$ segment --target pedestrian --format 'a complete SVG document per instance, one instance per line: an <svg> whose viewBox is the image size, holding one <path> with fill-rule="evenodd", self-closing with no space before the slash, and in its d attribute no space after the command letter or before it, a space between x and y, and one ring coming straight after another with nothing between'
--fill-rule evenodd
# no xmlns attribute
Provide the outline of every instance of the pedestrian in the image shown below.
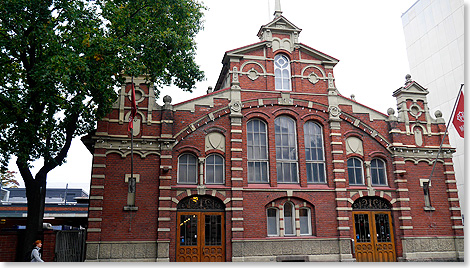
<svg viewBox="0 0 470 268"><path fill-rule="evenodd" d="M31 262L44 262L41 258L41 253L38 251L40 250L42 246L42 241L40 240L38 240L34 242L34 247L31 253Z"/></svg>

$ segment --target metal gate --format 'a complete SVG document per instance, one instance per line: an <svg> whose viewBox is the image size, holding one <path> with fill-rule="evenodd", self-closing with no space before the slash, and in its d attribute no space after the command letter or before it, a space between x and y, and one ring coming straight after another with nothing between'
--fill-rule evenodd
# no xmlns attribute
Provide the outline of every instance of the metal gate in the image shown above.
<svg viewBox="0 0 470 268"><path fill-rule="evenodd" d="M83 262L85 259L85 248L86 234L86 230L68 230L66 231L59 231L56 233L55 256L55 262Z"/></svg>

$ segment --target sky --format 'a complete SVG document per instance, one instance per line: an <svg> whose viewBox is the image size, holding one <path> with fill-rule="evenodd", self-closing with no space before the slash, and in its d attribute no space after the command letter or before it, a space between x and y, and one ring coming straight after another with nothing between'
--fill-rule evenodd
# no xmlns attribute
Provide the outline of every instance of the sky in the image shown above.
<svg viewBox="0 0 470 268"><path fill-rule="evenodd" d="M417 0L397 0L393 1L377 0L330 0L326 1L308 0L281 0L282 15L302 30L299 35L299 41L304 44L340 60L334 69L336 87L343 96L349 97L354 93L356 101L385 114L390 107L396 111L396 99L391 95L394 91L404 85L405 77L409 72L406 48L401 17ZM172 87L162 89L157 104L163 105L163 96L171 95L173 104L205 95L209 86L215 87L222 65L221 61L226 51L259 42L257 35L259 28L273 20L275 0L203 0L203 4L209 9L205 11L204 28L196 37L197 47L196 61L205 73L206 80L196 84L196 89L191 93ZM47 188L65 188L68 183L68 188L81 188L88 193L91 176L92 155L81 142L77 137L72 143L66 163L48 173ZM33 175L42 167L42 160L34 162ZM21 176L17 172L16 179L21 183L20 187L25 187ZM17 171L16 165L11 161L8 170Z"/></svg>

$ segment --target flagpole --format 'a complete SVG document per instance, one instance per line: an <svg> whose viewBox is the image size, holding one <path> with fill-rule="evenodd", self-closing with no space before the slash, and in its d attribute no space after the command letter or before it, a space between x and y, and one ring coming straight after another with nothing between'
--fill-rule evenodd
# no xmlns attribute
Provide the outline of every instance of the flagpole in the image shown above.
<svg viewBox="0 0 470 268"><path fill-rule="evenodd" d="M443 143L447 134L449 126L454 114L456 107L458 103L459 97L460 99L460 94L464 85L462 83L459 91L457 95L458 96L455 103L448 122L446 128L444 135L444 136L441 141L439 149L435 160L433 164L432 170L428 180L428 184L425 185L425 188L428 188L431 182L431 178L432 178L439 155L442 149Z"/></svg>
<svg viewBox="0 0 470 268"><path fill-rule="evenodd" d="M133 125L132 123L131 134L131 174L130 181L131 179L130 183L132 184L134 183L133 179L134 181L133 172ZM133 76L132 76L131 81L132 79L131 84L132 82L132 88L134 87ZM131 119L134 120L134 118Z"/></svg>

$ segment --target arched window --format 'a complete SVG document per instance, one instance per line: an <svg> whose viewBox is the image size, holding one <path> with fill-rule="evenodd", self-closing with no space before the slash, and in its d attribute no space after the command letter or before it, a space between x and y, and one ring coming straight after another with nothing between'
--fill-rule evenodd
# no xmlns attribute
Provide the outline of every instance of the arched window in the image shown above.
<svg viewBox="0 0 470 268"><path fill-rule="evenodd" d="M275 89L278 90L285 90L290 91L291 89L291 78L290 61L285 55L281 54L277 54L274 59L274 63L275 83Z"/></svg>
<svg viewBox="0 0 470 268"><path fill-rule="evenodd" d="M212 154L207 157L205 162L206 170L206 184L223 184L224 182L224 161L223 157L217 154Z"/></svg>
<svg viewBox="0 0 470 268"><path fill-rule="evenodd" d="M349 158L347 161L348 172L349 180L349 184L352 185L362 185L364 184L363 175L363 167L362 162L360 159L353 157L354 158Z"/></svg>
<svg viewBox="0 0 470 268"><path fill-rule="evenodd" d="M185 184L197 184L197 160L195 156L190 154L184 154L179 157L178 162L178 183Z"/></svg>
<svg viewBox="0 0 470 268"><path fill-rule="evenodd" d="M284 227L285 235L295 235L295 210L294 205L290 202L286 202L284 205Z"/></svg>
<svg viewBox="0 0 470 268"><path fill-rule="evenodd" d="M312 234L311 221L311 212L310 208L306 207L303 207L299 209L299 215L300 231L300 235L310 235Z"/></svg>
<svg viewBox="0 0 470 268"><path fill-rule="evenodd" d="M268 159L267 136L267 128L266 124L262 121L257 119L252 119L247 124L247 137L248 177L248 183L268 183Z"/></svg>
<svg viewBox="0 0 470 268"><path fill-rule="evenodd" d="M281 116L275 119L275 134L276 156L277 181L280 183L297 183L298 181L297 154L296 131L296 125L293 119L289 117L285 116Z"/></svg>
<svg viewBox="0 0 470 268"><path fill-rule="evenodd" d="M307 178L307 182L312 183L326 183L325 168L324 148L323 141L323 133L322 128L319 124L309 121L304 126L304 134L305 150L306 158Z"/></svg>
<svg viewBox="0 0 470 268"><path fill-rule="evenodd" d="M379 159L373 159L371 162L371 173L372 185L387 185L386 174L385 162L383 160Z"/></svg>
<svg viewBox="0 0 470 268"><path fill-rule="evenodd" d="M272 207L267 209L267 230L268 236L279 236L279 210L276 208L272 208Z"/></svg>

